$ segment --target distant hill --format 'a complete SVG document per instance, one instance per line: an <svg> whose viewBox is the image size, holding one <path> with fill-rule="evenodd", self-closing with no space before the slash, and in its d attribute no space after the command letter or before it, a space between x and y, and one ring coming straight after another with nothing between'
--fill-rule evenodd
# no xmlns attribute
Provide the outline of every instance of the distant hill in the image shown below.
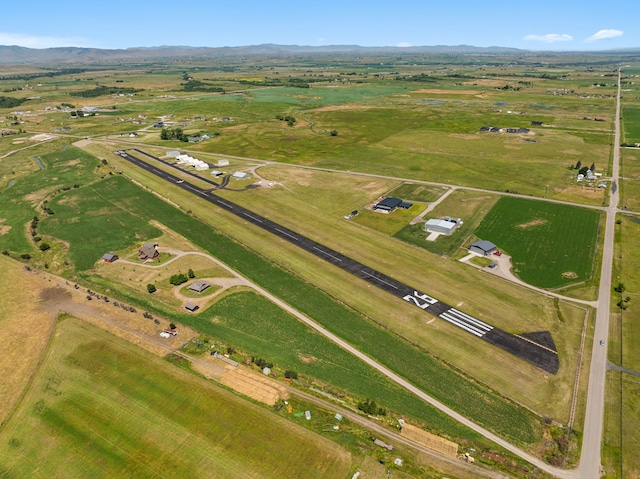
<svg viewBox="0 0 640 479"><path fill-rule="evenodd" d="M200 47L178 46L139 47L123 49L109 49L66 47L37 49L16 46L0 46L0 64L86 64L157 60L175 58L211 58L229 56L269 55L278 56L324 54L357 54L361 55L390 54L396 55L407 54L442 55L505 55L544 54L544 52L494 46L490 47L478 47L466 45L450 45L395 47L367 47L351 45L304 46L294 45L261 44L257 45L230 47ZM570 54L595 55L601 54L632 55L640 55L640 47L616 50L587 52L547 52L555 55Z"/></svg>
<svg viewBox="0 0 640 479"><path fill-rule="evenodd" d="M292 45L261 44L257 45L230 47L200 47L178 46L141 47L122 49L106 49L67 47L36 49L17 46L0 46L0 64L65 63L87 63L140 60L158 58L178 58L182 57L199 58L242 55L282 55L359 53L364 54L389 53L398 54L402 53L419 54L507 54L526 53L527 51L513 48L495 47L477 47L465 45L451 46L381 47L365 47L353 45L304 46Z"/></svg>

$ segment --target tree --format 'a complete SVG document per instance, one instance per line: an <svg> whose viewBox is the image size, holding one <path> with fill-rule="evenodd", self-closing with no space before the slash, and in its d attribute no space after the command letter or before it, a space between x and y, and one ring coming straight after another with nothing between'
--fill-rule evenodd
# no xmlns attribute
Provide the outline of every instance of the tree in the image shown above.
<svg viewBox="0 0 640 479"><path fill-rule="evenodd" d="M169 329L174 330L172 329L176 329L176 327L175 323L171 322L169 325Z"/></svg>
<svg viewBox="0 0 640 479"><path fill-rule="evenodd" d="M582 164L580 160L578 160L575 166L576 171L577 170L580 170Z"/></svg>
<svg viewBox="0 0 640 479"><path fill-rule="evenodd" d="M613 289L617 292L622 293L626 290L624 283L620 282L619 282L617 286Z"/></svg>
<svg viewBox="0 0 640 479"><path fill-rule="evenodd" d="M188 271L188 277L192 279L195 278L195 274L193 270L190 268Z"/></svg>
<svg viewBox="0 0 640 479"><path fill-rule="evenodd" d="M177 273L179 274L172 275L170 278L170 283L174 285L179 285L184 283L188 280L187 276L182 273Z"/></svg>
<svg viewBox="0 0 640 479"><path fill-rule="evenodd" d="M44 242L40 244L39 248L41 251L45 251L49 249L50 249L50 245L48 243Z"/></svg>
<svg viewBox="0 0 640 479"><path fill-rule="evenodd" d="M588 167L584 166L585 167L581 167L579 171L579 174L586 175L587 171L588 171Z"/></svg>
<svg viewBox="0 0 640 479"><path fill-rule="evenodd" d="M152 284L147 284L147 291L151 294L155 292L156 292L157 288Z"/></svg>
<svg viewBox="0 0 640 479"><path fill-rule="evenodd" d="M298 377L298 373L295 371L289 370L285 370L284 374L285 378L293 379L297 379Z"/></svg>
<svg viewBox="0 0 640 479"><path fill-rule="evenodd" d="M590 169L593 173L595 170L595 163L592 163Z"/></svg>
<svg viewBox="0 0 640 479"><path fill-rule="evenodd" d="M338 136L338 131L334 129L330 131L330 135L334 137L337 136Z"/></svg>

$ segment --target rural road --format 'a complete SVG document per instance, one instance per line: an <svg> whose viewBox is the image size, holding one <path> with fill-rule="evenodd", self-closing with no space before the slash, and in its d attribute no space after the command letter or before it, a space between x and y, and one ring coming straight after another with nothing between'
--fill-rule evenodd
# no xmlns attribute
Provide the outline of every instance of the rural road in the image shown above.
<svg viewBox="0 0 640 479"><path fill-rule="evenodd" d="M424 401L430 404L455 420L485 437L507 450L553 476L565 479L574 479L573 471L569 471L556 468L546 463L512 444L460 414L429 395L389 369L363 353L339 337L324 328L308 317L240 274L216 258L206 254L198 252L193 253L181 252L185 254L196 254L211 260L241 280L245 284L299 320L315 330L337 345L363 361L371 367ZM181 254L176 250L171 250L173 254Z"/></svg>
<svg viewBox="0 0 640 479"><path fill-rule="evenodd" d="M602 476L601 455L601 445L603 433L603 422L607 364L607 351L610 311L610 296L612 284L612 270L614 246L615 220L619 202L619 188L613 186L610 190L610 204L605 210L606 219L602 261L592 357L589 378L585 419L579 475L580 479L598 479ZM620 128L621 104L621 69L618 73L618 86L616 102L615 129L613 144L612 184L616 185L619 180L620 140L621 132ZM604 341L604 345L600 345L600 341Z"/></svg>

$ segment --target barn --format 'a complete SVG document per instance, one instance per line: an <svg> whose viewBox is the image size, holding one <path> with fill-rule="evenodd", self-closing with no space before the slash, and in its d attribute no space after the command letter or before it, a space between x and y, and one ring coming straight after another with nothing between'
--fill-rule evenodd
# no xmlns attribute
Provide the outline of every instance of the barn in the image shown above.
<svg viewBox="0 0 640 479"><path fill-rule="evenodd" d="M194 312L199 309L199 308L198 304L192 301L190 301L185 304L185 309L190 312Z"/></svg>
<svg viewBox="0 0 640 479"><path fill-rule="evenodd" d="M469 251L483 256L487 256L496 251L497 250L497 246L491 242L486 240L479 240L474 243L469 247Z"/></svg>
<svg viewBox="0 0 640 479"><path fill-rule="evenodd" d="M112 263L118 260L119 259L118 255L109 253L105 253L102 257L102 260L106 263Z"/></svg>

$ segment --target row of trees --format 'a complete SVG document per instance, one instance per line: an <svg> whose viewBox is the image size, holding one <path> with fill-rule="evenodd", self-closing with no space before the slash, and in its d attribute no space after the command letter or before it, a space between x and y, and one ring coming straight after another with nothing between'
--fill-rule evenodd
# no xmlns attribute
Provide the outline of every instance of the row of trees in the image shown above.
<svg viewBox="0 0 640 479"><path fill-rule="evenodd" d="M188 137L181 128L177 127L175 128L167 128L169 129L163 128L161 131L160 138L163 140L178 140L182 142L188 142Z"/></svg>

